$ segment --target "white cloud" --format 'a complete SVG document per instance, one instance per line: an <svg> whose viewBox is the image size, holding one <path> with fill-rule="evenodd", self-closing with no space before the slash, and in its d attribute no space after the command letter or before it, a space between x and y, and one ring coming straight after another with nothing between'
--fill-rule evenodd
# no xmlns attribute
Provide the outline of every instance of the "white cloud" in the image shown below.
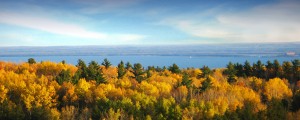
<svg viewBox="0 0 300 120"><path fill-rule="evenodd" d="M161 21L161 24L170 26L197 37L217 39L223 39L227 42L289 42L300 41L300 16L297 11L300 11L300 3L295 1L291 2L282 1L282 2L276 4L262 5L258 6L242 11L226 12L222 12L221 9L218 12L212 13L208 9L209 15L205 14L205 12L198 14L187 15L172 17Z"/></svg>
<svg viewBox="0 0 300 120"><path fill-rule="evenodd" d="M145 35L131 34L118 34L114 35L111 36L115 36L115 39L120 40L122 42L135 42L145 38L146 36Z"/></svg>
<svg viewBox="0 0 300 120"><path fill-rule="evenodd" d="M221 15L217 17L221 24L226 25L235 26L235 30L239 30L241 40L242 39L249 40L258 40L255 42L277 42L296 41L300 41L300 15L296 12L300 10L300 4L295 2L291 3L282 3L273 5L269 5L259 6L254 8L249 11L242 12L238 13L227 14Z"/></svg>
<svg viewBox="0 0 300 120"><path fill-rule="evenodd" d="M42 31L55 34L51 36L57 36L55 41L59 41L56 39L60 39L62 45L66 38L74 38L78 44L84 45L93 44L97 45L106 44L127 44L136 43L145 38L145 35L125 33L107 33L94 31L90 31L79 25L59 21L54 19L42 17L37 17L27 14L23 15L11 12L0 12L0 23L8 24L22 27L29 28L40 31ZM41 36L37 37L33 37L29 34L24 35L24 34L21 35L12 31L13 34L0 33L0 36L5 37L3 38L17 40L25 42L29 44L36 43L50 43L51 40L45 39ZM16 44L18 43L13 43Z"/></svg>
<svg viewBox="0 0 300 120"><path fill-rule="evenodd" d="M9 13L1 12L0 15L0 23L3 23L15 25L30 28L40 30L56 34L85 38L102 39L107 37L106 34L102 33L89 31L80 26L71 24L65 23L50 19L44 18L36 17L25 15L18 14L14 13Z"/></svg>
<svg viewBox="0 0 300 120"><path fill-rule="evenodd" d="M54 36L41 36L37 34L32 35L32 34L17 33L13 32L8 32L10 33L4 33L0 34L0 38L2 39L0 47L1 46L47 46L51 45L49 46L74 45L125 45L138 44L142 44L142 40L147 37L147 36L136 34L108 34L106 39L86 39L82 40L81 38L75 37Z"/></svg>

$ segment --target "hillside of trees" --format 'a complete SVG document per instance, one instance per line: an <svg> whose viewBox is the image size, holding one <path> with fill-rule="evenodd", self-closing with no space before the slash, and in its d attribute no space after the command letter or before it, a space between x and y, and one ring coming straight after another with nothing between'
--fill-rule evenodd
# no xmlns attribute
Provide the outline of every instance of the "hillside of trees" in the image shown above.
<svg viewBox="0 0 300 120"><path fill-rule="evenodd" d="M37 120L55 120L59 119L66 120L86 120L90 119L97 120L101 119L118 120L126 120L130 119L145 120L189 120L196 119L237 120L244 120L248 119L255 120L280 120L286 119L295 120L300 118L300 62L298 59L281 63L276 60L265 63L258 61L252 64L247 61L243 63L228 63L227 68L211 69L206 66L199 68L192 68L182 69L175 64L167 67L156 67L152 66L144 67L138 63L125 63L122 61L116 66L112 66L109 60L104 59L102 63L98 63L92 60L88 63L79 59L77 65L73 65L69 64L64 61L57 63L49 61L37 62L31 58L26 62L22 63L0 62L0 120L16 120L20 119Z"/></svg>

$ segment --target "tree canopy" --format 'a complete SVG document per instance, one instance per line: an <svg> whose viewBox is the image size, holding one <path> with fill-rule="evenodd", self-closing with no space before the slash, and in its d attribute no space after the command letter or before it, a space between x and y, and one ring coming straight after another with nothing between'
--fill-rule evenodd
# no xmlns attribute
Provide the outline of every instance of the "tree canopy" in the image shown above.
<svg viewBox="0 0 300 120"><path fill-rule="evenodd" d="M95 61L90 61L87 66L84 60L78 60L77 66L61 62L57 63L49 61L31 63L27 62L21 63L13 63L0 61L0 119L6 120L15 119L43 119L47 120L68 119L170 119L268 119L290 119L299 118L300 108L300 103L299 60L285 61L282 63L276 61L264 63L258 61L253 64L247 61L243 64L235 63L229 63L226 68L221 68L211 69L206 66L199 68L180 68L175 64L171 65L167 70L159 67L149 66L144 68L139 62L132 65L128 62L125 66L122 60L117 66L111 66L100 65Z"/></svg>

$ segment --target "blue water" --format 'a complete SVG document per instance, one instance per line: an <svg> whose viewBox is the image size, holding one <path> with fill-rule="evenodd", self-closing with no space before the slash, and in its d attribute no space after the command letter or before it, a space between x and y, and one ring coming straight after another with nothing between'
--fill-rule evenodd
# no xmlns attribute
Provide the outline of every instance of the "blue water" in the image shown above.
<svg viewBox="0 0 300 120"><path fill-rule="evenodd" d="M10 57L0 57L1 62L2 61L7 61L19 63L21 62L25 62L30 58L34 58L37 62L44 61L49 61L60 62L64 59L67 63L76 65L78 60L79 59L80 59L84 60L87 64L92 60L96 60L100 65L105 57L106 58L115 66L122 60L126 63L126 62L130 62L132 64L137 63L141 63L144 67L149 66L160 66L160 67L173 65L171 64L176 63L179 67L184 68L190 67L199 68L205 65L209 66L211 68L221 68L226 67L226 66L230 61L234 63L239 62L239 63L243 63L247 60L251 63L256 62L260 60L265 64L268 60L272 61L276 59L281 63L284 61L290 61L296 59L300 59L300 57L299 56L295 57L261 57L253 56L233 57L227 56L229 57L217 56L200 56L196 57L190 56L14 56Z"/></svg>

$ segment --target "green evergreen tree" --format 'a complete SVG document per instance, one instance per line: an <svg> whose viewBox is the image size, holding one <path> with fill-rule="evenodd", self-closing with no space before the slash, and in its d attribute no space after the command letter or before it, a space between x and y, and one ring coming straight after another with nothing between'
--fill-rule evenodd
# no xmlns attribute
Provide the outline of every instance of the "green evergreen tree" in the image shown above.
<svg viewBox="0 0 300 120"><path fill-rule="evenodd" d="M132 64L131 66L130 62L128 62L125 64L125 68L128 70L132 69Z"/></svg>
<svg viewBox="0 0 300 120"><path fill-rule="evenodd" d="M255 113L255 109L254 111L255 107L255 104L253 102L249 101L245 101L244 103L244 107L236 112L238 113L240 119L243 120L258 120L257 115Z"/></svg>
<svg viewBox="0 0 300 120"><path fill-rule="evenodd" d="M234 64L234 68L235 68L237 72L236 75L241 77L245 75L244 74L243 65L239 63L235 63L237 64Z"/></svg>
<svg viewBox="0 0 300 120"><path fill-rule="evenodd" d="M229 62L228 66L227 64L227 69L223 72L228 75L227 79L228 83L232 83L236 82L236 75L237 71L234 67L234 63L233 65L232 62Z"/></svg>
<svg viewBox="0 0 300 120"><path fill-rule="evenodd" d="M265 67L263 63L262 65L262 63L259 59L256 64L253 64L253 71L255 76L259 78L265 78L265 74L264 67Z"/></svg>
<svg viewBox="0 0 300 120"><path fill-rule="evenodd" d="M295 83L299 80L300 80L300 60L298 59L296 59L292 61L293 66L293 70L294 78L293 76Z"/></svg>
<svg viewBox="0 0 300 120"><path fill-rule="evenodd" d="M292 81L293 77L293 67L292 69L293 66L291 62L289 62L285 61L285 63L284 61L282 65L283 73L283 77L287 79L288 79L289 83L293 83L293 79Z"/></svg>
<svg viewBox="0 0 300 120"><path fill-rule="evenodd" d="M186 73L184 73L182 79L181 85L185 85L187 88L191 88L192 86L192 80L190 80L188 74Z"/></svg>
<svg viewBox="0 0 300 120"><path fill-rule="evenodd" d="M62 85L64 81L68 82L72 80L70 79L72 79L70 74L70 70L69 69L67 70L62 70L58 75L56 78L57 83L61 85Z"/></svg>
<svg viewBox="0 0 300 120"><path fill-rule="evenodd" d="M155 69L156 72L162 72L164 70L160 67L158 65Z"/></svg>
<svg viewBox="0 0 300 120"><path fill-rule="evenodd" d="M211 84L211 80L208 76L202 83L202 85L200 89L201 92L203 92L207 89L211 87L212 83Z"/></svg>
<svg viewBox="0 0 300 120"><path fill-rule="evenodd" d="M252 76L253 70L252 72L252 67L248 61L245 61L243 68L244 68L244 73L246 77L251 76Z"/></svg>
<svg viewBox="0 0 300 120"><path fill-rule="evenodd" d="M73 79L72 83L77 84L77 82L78 82L80 78L84 78L88 79L88 69L85 62L83 60L79 59L77 64L76 67L78 68L74 76L73 75Z"/></svg>
<svg viewBox="0 0 300 120"><path fill-rule="evenodd" d="M146 72L147 78L150 78L152 75L150 71L151 70L147 70Z"/></svg>
<svg viewBox="0 0 300 120"><path fill-rule="evenodd" d="M143 76L144 74L145 73L143 68L141 64L140 63L136 63L135 65L134 63L133 73L135 77L136 81L137 80L140 84L141 82L144 78Z"/></svg>
<svg viewBox="0 0 300 120"><path fill-rule="evenodd" d="M293 76L292 78L293 84L294 84L292 89L293 91L293 99L297 99L298 98L294 98L298 96L295 96L297 93L296 94L297 88L297 83L299 82L300 78L300 60L298 59L296 59L292 61L293 66L292 68L293 72ZM300 102L299 101L297 102L300 107ZM299 96L300 96L300 94L298 97L299 97L300 98Z"/></svg>
<svg viewBox="0 0 300 120"><path fill-rule="evenodd" d="M108 59L106 57L102 63L103 67L104 65L106 69L110 67L112 65Z"/></svg>
<svg viewBox="0 0 300 120"><path fill-rule="evenodd" d="M204 66L201 68L202 74L198 76L198 78L203 77L201 78L206 78L212 73L211 69L207 66Z"/></svg>
<svg viewBox="0 0 300 120"><path fill-rule="evenodd" d="M118 79L121 79L126 73L126 71L123 61L121 61L118 65Z"/></svg>
<svg viewBox="0 0 300 120"><path fill-rule="evenodd" d="M61 61L62 64L66 64L66 61L64 60Z"/></svg>
<svg viewBox="0 0 300 120"><path fill-rule="evenodd" d="M85 62L83 60L79 59L78 62L78 64L76 65L78 69L81 73L80 78L87 78L88 76L88 70L87 72L88 69Z"/></svg>
<svg viewBox="0 0 300 120"><path fill-rule="evenodd" d="M29 58L28 61L29 64L35 64L36 62L34 58Z"/></svg>
<svg viewBox="0 0 300 120"><path fill-rule="evenodd" d="M267 80L275 77L273 63L272 62L268 60L267 62L266 69L266 78Z"/></svg>
<svg viewBox="0 0 300 120"><path fill-rule="evenodd" d="M169 66L168 70L172 72L173 73L177 74L181 72L179 67L174 63L172 66Z"/></svg>
<svg viewBox="0 0 300 120"><path fill-rule="evenodd" d="M278 60L274 60L273 66L274 64L274 68L275 72L274 70L275 73L275 77L281 77L283 72L282 69L282 68Z"/></svg>
<svg viewBox="0 0 300 120"><path fill-rule="evenodd" d="M88 70L88 78L86 79L91 80L95 80L97 84L104 83L106 83L106 80L103 78L102 71L98 63L94 61L92 61L89 63Z"/></svg>
<svg viewBox="0 0 300 120"><path fill-rule="evenodd" d="M287 110L284 106L281 100L272 99L267 105L267 118L270 120L286 120L287 118Z"/></svg>

